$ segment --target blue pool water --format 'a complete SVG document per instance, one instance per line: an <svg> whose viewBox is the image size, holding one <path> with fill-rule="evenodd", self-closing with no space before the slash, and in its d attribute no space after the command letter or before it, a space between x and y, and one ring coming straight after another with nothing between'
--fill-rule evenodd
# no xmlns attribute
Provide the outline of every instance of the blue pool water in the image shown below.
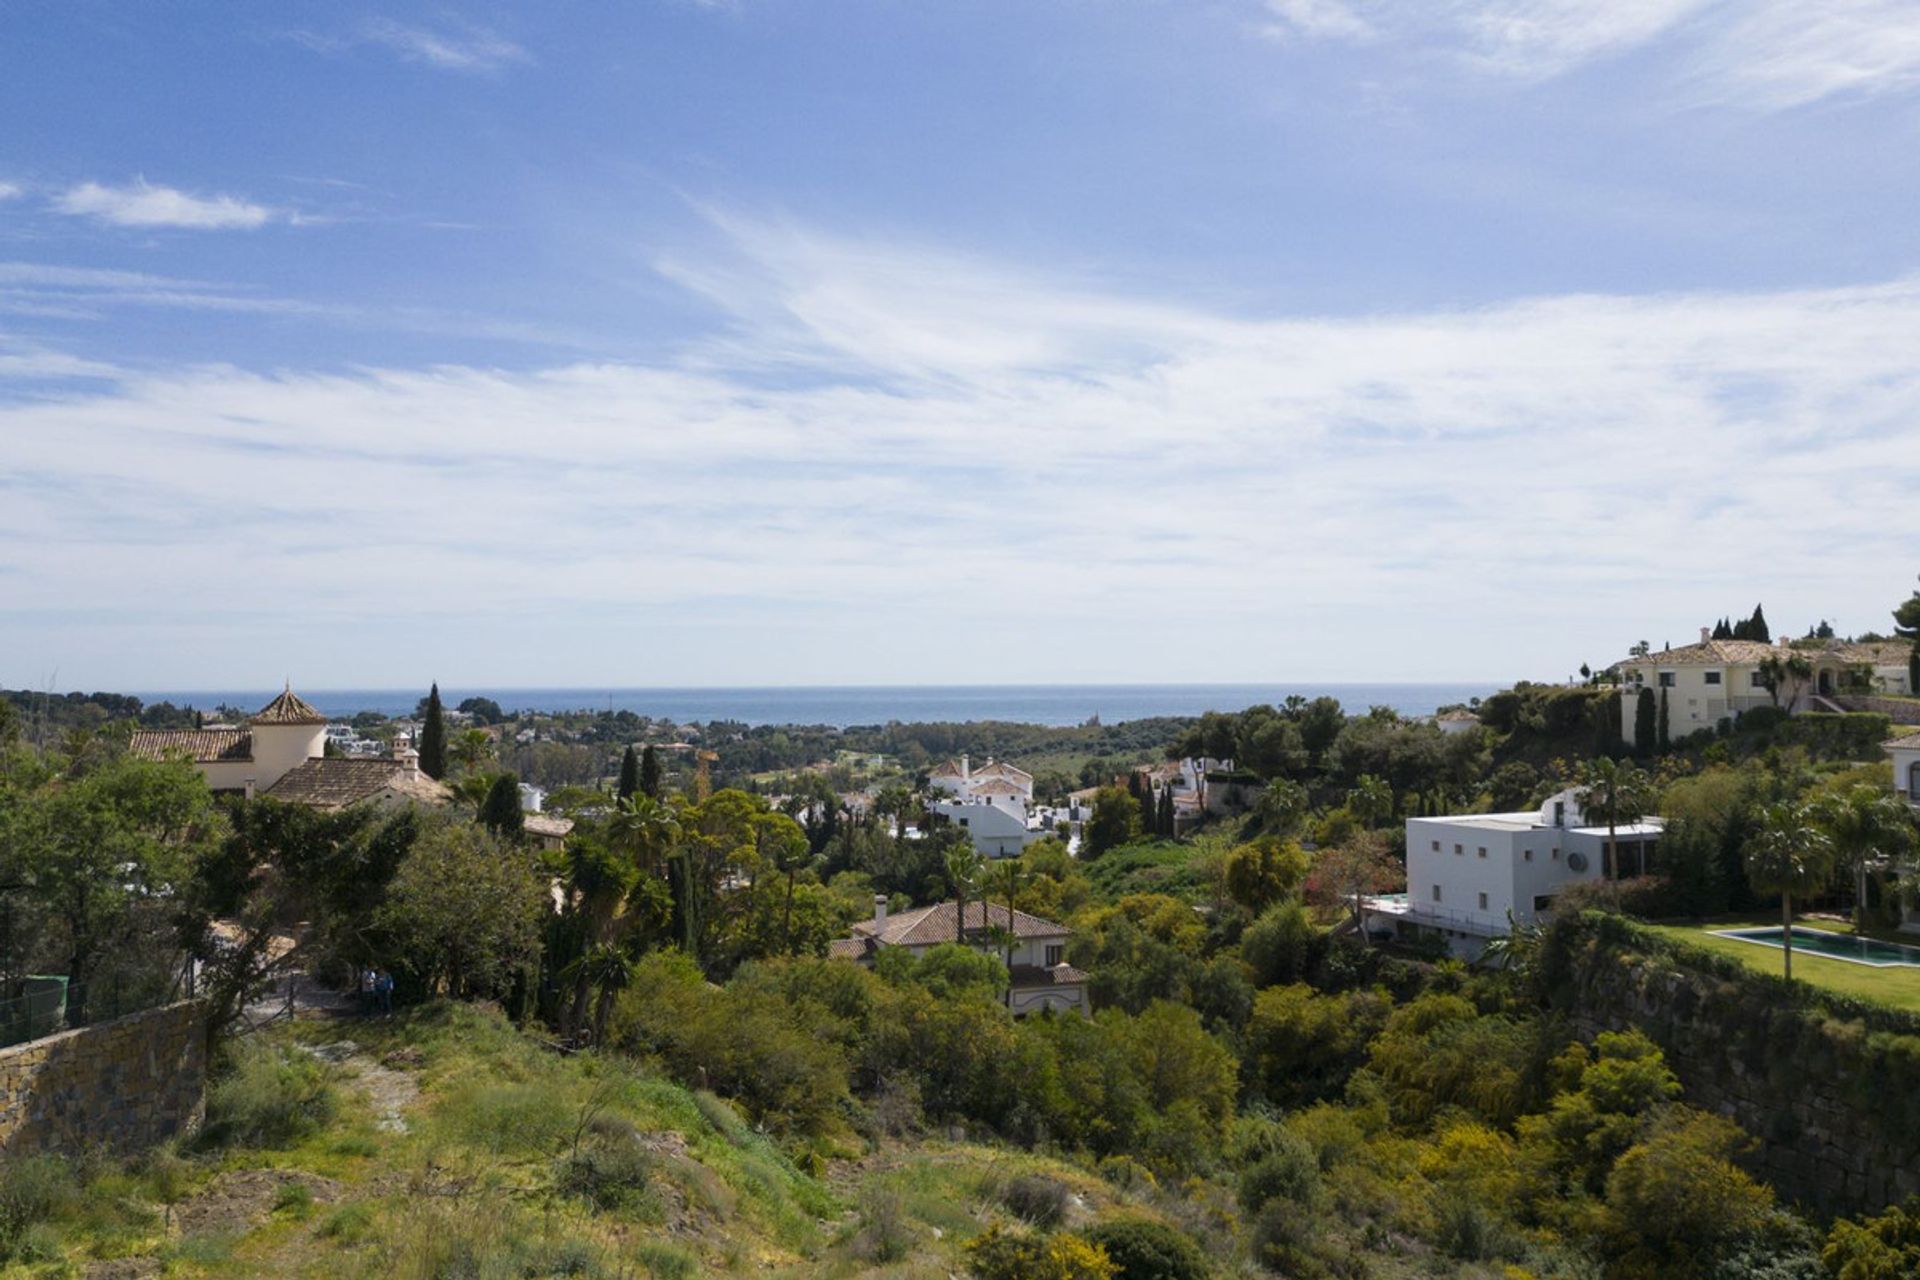
<svg viewBox="0 0 1920 1280"><path fill-rule="evenodd" d="M1791 934L1795 952L1814 954L1877 967L1920 966L1920 948L1816 930L1797 929ZM1782 949L1783 927L1717 931L1720 936Z"/></svg>

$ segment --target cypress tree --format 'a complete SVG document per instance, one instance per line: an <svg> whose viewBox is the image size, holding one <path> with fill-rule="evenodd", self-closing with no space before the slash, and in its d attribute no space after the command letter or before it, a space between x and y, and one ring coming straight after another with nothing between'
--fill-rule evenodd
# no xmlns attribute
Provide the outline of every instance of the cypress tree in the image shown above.
<svg viewBox="0 0 1920 1280"><path fill-rule="evenodd" d="M655 799L659 799L661 788L661 767L655 747L649 743L644 749L641 755L639 769L639 788L642 793Z"/></svg>
<svg viewBox="0 0 1920 1280"><path fill-rule="evenodd" d="M495 776L482 804L478 816L483 825L502 838L518 840L523 832L524 820L520 802L518 775L510 772L504 772Z"/></svg>
<svg viewBox="0 0 1920 1280"><path fill-rule="evenodd" d="M1657 740L1658 749L1664 754L1671 746L1668 690L1663 686L1660 690L1658 703Z"/></svg>
<svg viewBox="0 0 1920 1280"><path fill-rule="evenodd" d="M1908 663L1908 683L1910 692L1920 694L1920 641L1916 641L1909 654Z"/></svg>
<svg viewBox="0 0 1920 1280"><path fill-rule="evenodd" d="M633 746L629 744L625 749L622 759L617 789L617 799L623 801L632 797L640 787L640 775L639 760Z"/></svg>
<svg viewBox="0 0 1920 1280"><path fill-rule="evenodd" d="M1772 638L1761 605L1757 604L1748 626L1749 634L1747 638L1764 643L1770 643Z"/></svg>
<svg viewBox="0 0 1920 1280"><path fill-rule="evenodd" d="M1160 835L1172 839L1175 835L1175 815L1172 788L1168 788L1162 790L1159 810Z"/></svg>
<svg viewBox="0 0 1920 1280"><path fill-rule="evenodd" d="M1650 752L1655 747L1657 718L1655 698L1652 689L1642 686L1636 699L1634 746L1636 751L1643 754Z"/></svg>
<svg viewBox="0 0 1920 1280"><path fill-rule="evenodd" d="M442 702L435 682L430 688L418 749L420 770L435 780L443 780L447 772L447 743Z"/></svg>

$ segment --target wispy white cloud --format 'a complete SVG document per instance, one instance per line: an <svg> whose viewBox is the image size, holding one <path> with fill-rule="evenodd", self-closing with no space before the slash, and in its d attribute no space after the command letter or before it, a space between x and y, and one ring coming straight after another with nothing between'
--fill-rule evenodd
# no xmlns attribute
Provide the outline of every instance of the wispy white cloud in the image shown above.
<svg viewBox="0 0 1920 1280"><path fill-rule="evenodd" d="M24 193L23 188L15 183L0 180L0 202L8 201L21 197Z"/></svg>
<svg viewBox="0 0 1920 1280"><path fill-rule="evenodd" d="M1557 675L1645 635L1683 637L1715 601L1764 594L1769 612L1869 627L1911 576L1896 530L1920 487L1920 280L1805 292L1547 297L1485 308L1367 316L1240 317L1048 278L1003 263L734 220L727 252L674 265L733 317L730 333L667 364L575 363L524 373L462 367L324 374L192 368L0 409L10 473L41 477L0 503L0 555L25 573L17 598L55 614L112 598L123 622L0 621L0 651L49 634L109 656L147 616L226 608L236 584L266 582L299 613L268 638L253 618L203 652L214 665L257 643L307 647L304 668L335 660L316 636L407 635L396 656L458 618L460 660L479 676L573 682L1132 678ZM608 669L609 625L647 637L648 671ZM398 660L390 671L342 670L339 678L421 678ZM1075 639L1091 621L1120 619L1091 651Z"/></svg>
<svg viewBox="0 0 1920 1280"><path fill-rule="evenodd" d="M200 196L141 179L122 187L86 182L73 186L57 197L53 206L62 213L89 218L112 225L141 228L167 227L200 230L255 229L278 217L274 209L231 195Z"/></svg>
<svg viewBox="0 0 1920 1280"><path fill-rule="evenodd" d="M361 40L385 47L405 59L447 70L470 72L488 72L531 61L527 51L517 44L483 27L468 26L455 30L435 30L379 19L367 22L360 30Z"/></svg>
<svg viewBox="0 0 1920 1280"><path fill-rule="evenodd" d="M1381 41L1451 52L1463 67L1522 80L1544 80L1625 52L1653 49L1672 55L1676 90L1684 99L1777 111L1841 95L1861 96L1906 91L1920 84L1920 7L1907 0L1828 0L1812 6L1793 0L1378 0L1263 0L1266 32L1294 38Z"/></svg>

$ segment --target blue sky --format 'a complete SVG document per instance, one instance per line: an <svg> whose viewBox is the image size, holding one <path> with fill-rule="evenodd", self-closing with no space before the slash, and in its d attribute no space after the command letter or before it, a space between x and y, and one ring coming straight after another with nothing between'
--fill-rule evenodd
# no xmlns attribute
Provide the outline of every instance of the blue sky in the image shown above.
<svg viewBox="0 0 1920 1280"><path fill-rule="evenodd" d="M1554 678L1764 601L1777 626L1881 627L1920 569L1919 223L1920 4L1887 0L1422 0L674 0L474 6L14 2L0 20L0 684L99 687L616 684Z"/></svg>

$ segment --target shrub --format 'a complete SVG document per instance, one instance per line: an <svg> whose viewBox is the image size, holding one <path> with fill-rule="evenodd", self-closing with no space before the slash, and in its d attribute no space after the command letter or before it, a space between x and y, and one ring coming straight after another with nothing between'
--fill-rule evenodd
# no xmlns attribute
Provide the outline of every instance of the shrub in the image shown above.
<svg viewBox="0 0 1920 1280"><path fill-rule="evenodd" d="M275 1194L273 1208L277 1212L286 1212L297 1219L304 1219L313 1211L314 1201L312 1190L306 1183L299 1181L288 1181L280 1185Z"/></svg>
<svg viewBox="0 0 1920 1280"><path fill-rule="evenodd" d="M572 1131L578 1118L565 1097L551 1087L532 1084L471 1085L446 1098L436 1109L438 1121L454 1139L473 1148L495 1154L549 1152L558 1147Z"/></svg>
<svg viewBox="0 0 1920 1280"><path fill-rule="evenodd" d="M1296 1204L1276 1199L1268 1203L1255 1218L1250 1236L1253 1258L1263 1268L1294 1280L1316 1280L1326 1274L1326 1268L1312 1255L1312 1221Z"/></svg>
<svg viewBox="0 0 1920 1280"><path fill-rule="evenodd" d="M1288 1131L1282 1130L1272 1134L1270 1151L1242 1172L1239 1187L1240 1202L1248 1213L1257 1213L1272 1200L1284 1200L1303 1206L1312 1204L1319 1190L1320 1174L1317 1154L1305 1140Z"/></svg>
<svg viewBox="0 0 1920 1280"><path fill-rule="evenodd" d="M871 1263L886 1263L896 1261L905 1255L912 1241L901 1196L892 1188L870 1188L862 1197L860 1204L861 1226L852 1243L852 1250L857 1257Z"/></svg>
<svg viewBox="0 0 1920 1280"><path fill-rule="evenodd" d="M1052 1227L1064 1217L1069 1195L1066 1185L1054 1179L1037 1175L1020 1175L1010 1180L1001 1196L1002 1203L1013 1214L1031 1225L1042 1228Z"/></svg>
<svg viewBox="0 0 1920 1280"><path fill-rule="evenodd" d="M348 1244L355 1243L364 1238L372 1227L374 1216L373 1208L363 1201L343 1205L334 1210L319 1226L318 1232L321 1236L336 1239Z"/></svg>
<svg viewBox="0 0 1920 1280"><path fill-rule="evenodd" d="M14 1257L25 1262L37 1226L77 1199L78 1187L71 1165L59 1157L42 1155L11 1159L0 1165L0 1262Z"/></svg>
<svg viewBox="0 0 1920 1280"><path fill-rule="evenodd" d="M612 1210L628 1205L644 1196L655 1167L655 1159L629 1135L599 1138L561 1160L555 1184L563 1193L580 1197L602 1210Z"/></svg>
<svg viewBox="0 0 1920 1280"><path fill-rule="evenodd" d="M1095 1225L1085 1233L1088 1242L1104 1249L1115 1266L1118 1280L1203 1280L1211 1274L1205 1256L1191 1238L1170 1225L1149 1218L1129 1217L1108 1220Z"/></svg>
<svg viewBox="0 0 1920 1280"><path fill-rule="evenodd" d="M977 1280L1115 1280L1117 1269L1104 1250L1069 1232L1044 1237L1005 1232L994 1226L966 1246L967 1263Z"/></svg>
<svg viewBox="0 0 1920 1280"><path fill-rule="evenodd" d="M333 1119L338 1102L321 1063L307 1055L284 1052L249 1041L238 1045L231 1070L207 1092L205 1122L199 1139L206 1146L284 1147L319 1130Z"/></svg>

